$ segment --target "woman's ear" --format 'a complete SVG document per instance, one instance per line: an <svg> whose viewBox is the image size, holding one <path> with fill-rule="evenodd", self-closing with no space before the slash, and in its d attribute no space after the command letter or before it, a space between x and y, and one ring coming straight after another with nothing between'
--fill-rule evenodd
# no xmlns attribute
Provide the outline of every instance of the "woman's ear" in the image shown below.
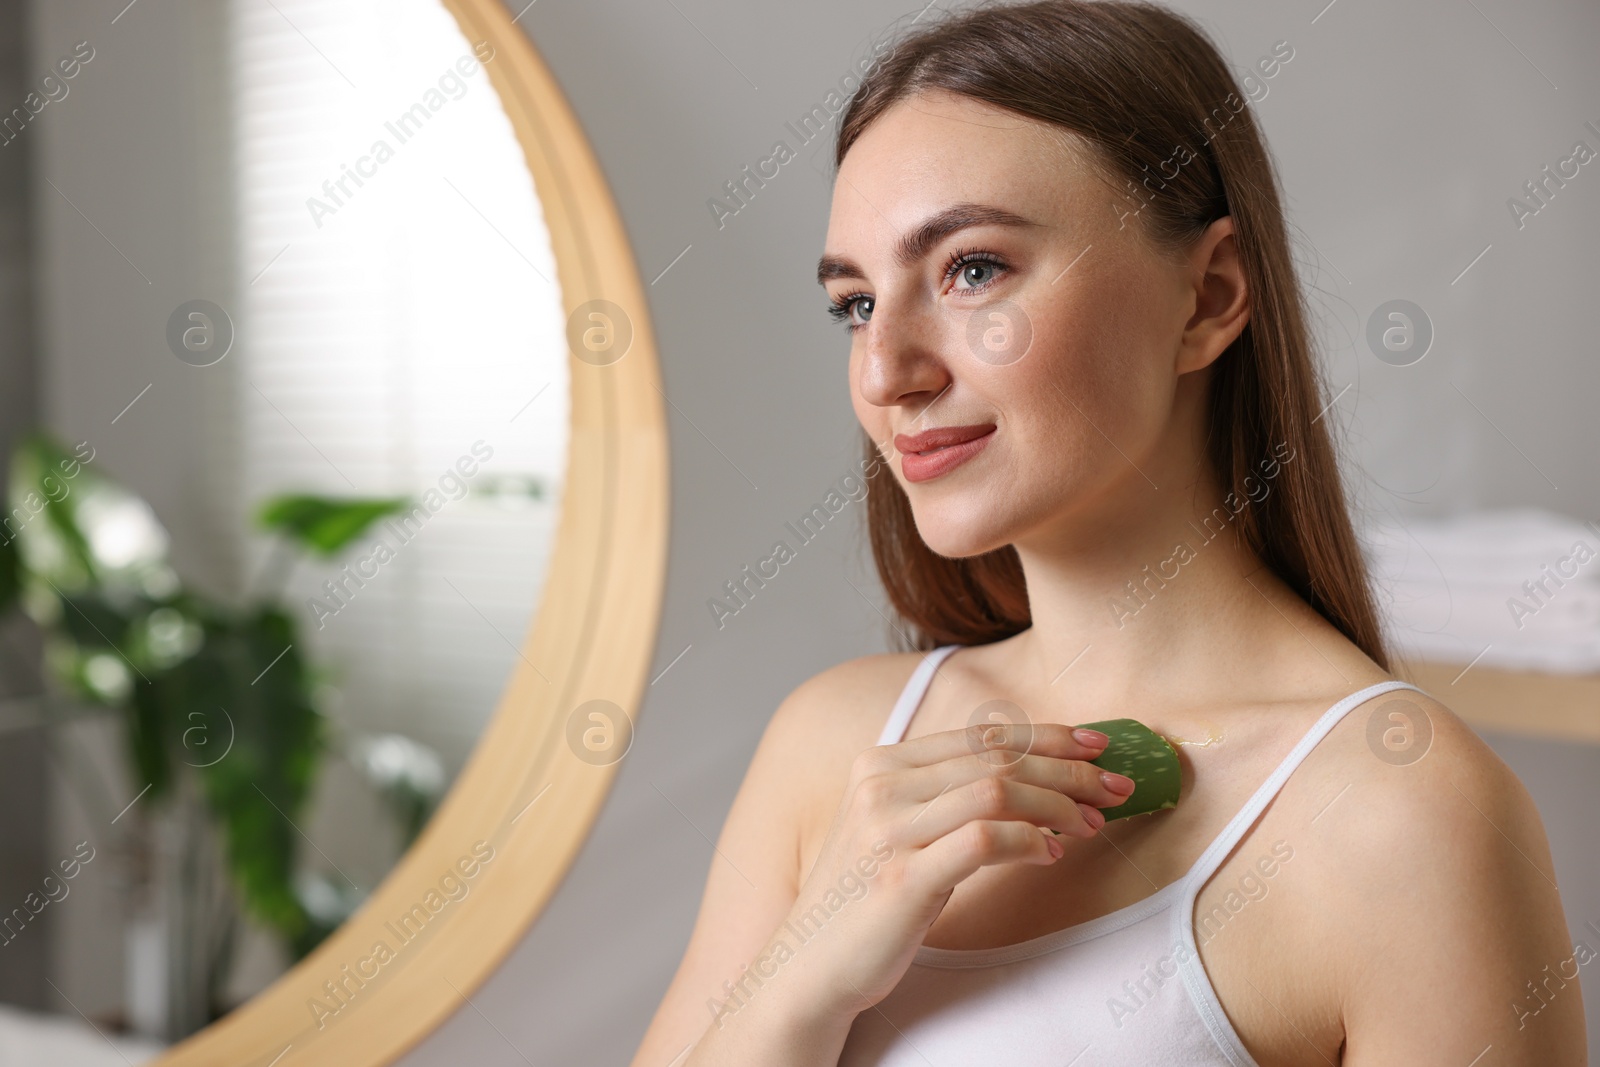
<svg viewBox="0 0 1600 1067"><path fill-rule="evenodd" d="M1195 299L1194 313L1185 325L1177 357L1176 371L1181 374L1201 369L1215 361L1240 334L1248 322L1250 305L1248 288L1237 246L1232 217L1224 216L1211 224L1192 249L1187 260L1193 283Z"/></svg>

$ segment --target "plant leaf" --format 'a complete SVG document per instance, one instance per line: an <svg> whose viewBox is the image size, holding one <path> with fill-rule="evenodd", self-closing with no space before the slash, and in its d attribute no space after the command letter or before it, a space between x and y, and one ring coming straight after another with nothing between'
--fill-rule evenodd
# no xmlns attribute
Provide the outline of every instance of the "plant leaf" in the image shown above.
<svg viewBox="0 0 1600 1067"><path fill-rule="evenodd" d="M304 494L292 494L269 498L258 513L258 524L265 529L278 531L322 556L332 556L364 533L379 519L406 509L412 502L408 497L343 499Z"/></svg>
<svg viewBox="0 0 1600 1067"><path fill-rule="evenodd" d="M30 567L28 538L55 540L58 556L50 570L50 579L76 589L95 580L95 566L88 540L76 520L76 502L71 481L83 472L84 464L49 435L41 432L30 436L19 443L11 457L9 475L7 533L17 544L20 568L42 572L36 563ZM42 516L43 525L35 525Z"/></svg>
<svg viewBox="0 0 1600 1067"><path fill-rule="evenodd" d="M326 722L311 702L309 673L301 656L294 622L278 609L266 608L239 618L211 620L202 653L185 663L203 662L206 681L193 692L187 712L210 716L219 745L225 737L232 742L225 756L187 757L191 764L210 763L200 769L212 807L221 820L231 869L248 911L277 930L298 954L310 950L320 938L293 887L300 830L316 773L326 746Z"/></svg>

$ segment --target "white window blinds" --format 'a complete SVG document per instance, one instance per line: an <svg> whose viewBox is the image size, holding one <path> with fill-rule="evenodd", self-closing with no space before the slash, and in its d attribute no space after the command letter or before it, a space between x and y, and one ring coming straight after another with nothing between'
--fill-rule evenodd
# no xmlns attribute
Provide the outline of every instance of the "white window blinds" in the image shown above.
<svg viewBox="0 0 1600 1067"><path fill-rule="evenodd" d="M250 514L274 494L305 492L338 496L414 495L425 507L405 522L383 523L335 561L299 565L288 593L315 661L333 668L342 703L331 709L342 723L359 730L399 730L438 748L454 772L493 709L527 631L543 583L565 463L568 403L563 321L548 235L523 156L483 65L493 54L475 50L437 0L230 0L239 262L237 332L239 503ZM265 563L267 542L253 537L247 556L258 569Z"/></svg>

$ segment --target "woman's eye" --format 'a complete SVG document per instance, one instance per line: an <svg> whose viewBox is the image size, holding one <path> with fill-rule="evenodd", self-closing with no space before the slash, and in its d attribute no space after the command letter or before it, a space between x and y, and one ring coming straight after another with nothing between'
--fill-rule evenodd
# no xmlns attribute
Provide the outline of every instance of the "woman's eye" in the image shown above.
<svg viewBox="0 0 1600 1067"><path fill-rule="evenodd" d="M967 282L969 287L976 287L984 284L991 280L996 267L994 263L983 261L977 261L966 264L961 270L959 278Z"/></svg>
<svg viewBox="0 0 1600 1067"><path fill-rule="evenodd" d="M942 276L954 289L969 290L985 289L993 281L998 273L1009 269L999 258L992 253L978 249L955 250L947 260Z"/></svg>
<svg viewBox="0 0 1600 1067"><path fill-rule="evenodd" d="M844 323L851 332L863 327L871 318L874 301L872 297L859 293L845 295L830 303L827 310L834 321ZM856 321L855 312L859 312L862 321Z"/></svg>

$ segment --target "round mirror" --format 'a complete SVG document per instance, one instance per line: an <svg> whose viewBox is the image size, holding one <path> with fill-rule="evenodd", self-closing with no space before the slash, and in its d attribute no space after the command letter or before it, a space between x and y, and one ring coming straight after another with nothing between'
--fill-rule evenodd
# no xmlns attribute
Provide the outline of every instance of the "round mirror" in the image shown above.
<svg viewBox="0 0 1600 1067"><path fill-rule="evenodd" d="M580 846L629 743L654 639L665 568L667 446L654 342L636 267L602 175L560 91L509 11L494 0L227 0L128 7L111 19L85 3L39 5L33 61L48 66L32 137L41 286L38 427L11 447L0 577L9 652L33 682L7 690L1 763L38 817L8 839L0 1045L28 1063L386 1063L461 1005L537 914Z"/></svg>

